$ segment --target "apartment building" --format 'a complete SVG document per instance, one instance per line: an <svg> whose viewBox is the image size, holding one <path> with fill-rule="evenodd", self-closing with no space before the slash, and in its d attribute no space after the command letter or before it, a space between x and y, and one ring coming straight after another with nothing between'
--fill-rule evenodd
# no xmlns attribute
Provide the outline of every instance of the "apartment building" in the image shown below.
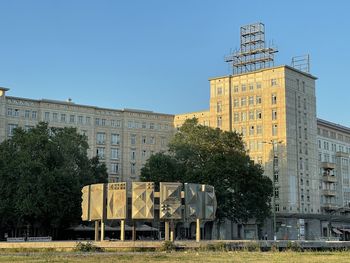
<svg viewBox="0 0 350 263"><path fill-rule="evenodd" d="M281 66L262 69L248 73L218 77L210 79L210 109L206 112L186 113L175 116L175 126L180 126L186 118L198 117L200 123L230 131L236 131L242 134L247 148L252 159L263 166L266 174L272 178L273 172L273 156L278 156L278 173L275 177L275 211L282 213L304 213L313 214L320 213L320 200L318 166L316 154L316 124L315 77L311 75L288 66Z"/></svg>
<svg viewBox="0 0 350 263"><path fill-rule="evenodd" d="M101 161L105 163L107 167L110 181L128 181L137 180L140 174L140 170L148 158L154 153L161 151L166 151L168 142L174 131L173 126L173 115L157 113L148 111L129 109L118 110L116 109L108 109L92 106L78 105L69 100L67 102L43 99L39 100L30 99L7 96L8 89L4 88L0 88L0 142L11 137L15 128L20 127L27 130L33 127L41 121L46 122L52 127L73 127L77 128L78 132L87 136L89 147L88 154L90 158L98 154Z"/></svg>
<svg viewBox="0 0 350 263"><path fill-rule="evenodd" d="M350 128L327 121L319 119L317 121L317 142L319 167L320 187L322 189L321 198L321 209L326 213L337 211L342 212L349 210L350 198L350 172L349 168L350 144Z"/></svg>

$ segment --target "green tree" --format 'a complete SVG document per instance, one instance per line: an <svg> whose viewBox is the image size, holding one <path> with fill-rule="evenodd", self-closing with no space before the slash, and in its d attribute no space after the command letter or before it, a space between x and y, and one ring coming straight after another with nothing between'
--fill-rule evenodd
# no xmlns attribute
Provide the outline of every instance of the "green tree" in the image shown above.
<svg viewBox="0 0 350 263"><path fill-rule="evenodd" d="M0 220L2 230L14 229L29 226L36 229L41 234L54 234L53 230L57 231L80 221L81 211L81 189L83 185L100 182L107 182L107 173L105 165L99 163L97 158L89 159L87 155L88 144L85 136L78 134L75 128L49 128L46 123L42 123L28 132L21 129L16 129L12 138L0 144Z"/></svg>
<svg viewBox="0 0 350 263"><path fill-rule="evenodd" d="M196 119L192 119L186 121L175 135L169 144L169 152L156 154L150 157L141 171L141 179L145 181L174 181L194 183L209 184L214 186L218 202L217 218L228 218L237 222L245 222L251 218L255 218L260 224L269 214L271 209L270 204L272 193L272 183L270 179L263 175L263 171L260 165L254 163L247 154L241 135L235 132L228 132L212 128L206 126L198 125Z"/></svg>

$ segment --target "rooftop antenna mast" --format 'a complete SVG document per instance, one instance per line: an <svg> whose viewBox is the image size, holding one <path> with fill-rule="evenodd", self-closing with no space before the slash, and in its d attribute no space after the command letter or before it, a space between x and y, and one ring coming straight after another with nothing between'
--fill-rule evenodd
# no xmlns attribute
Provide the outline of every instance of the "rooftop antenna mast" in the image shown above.
<svg viewBox="0 0 350 263"><path fill-rule="evenodd" d="M274 53L278 52L277 48L270 47L266 47L265 40L265 27L263 23L256 23L243 26L240 29L240 49L236 51L225 57L225 62L230 63L233 69L233 74L239 74L253 71L268 67L274 66Z"/></svg>

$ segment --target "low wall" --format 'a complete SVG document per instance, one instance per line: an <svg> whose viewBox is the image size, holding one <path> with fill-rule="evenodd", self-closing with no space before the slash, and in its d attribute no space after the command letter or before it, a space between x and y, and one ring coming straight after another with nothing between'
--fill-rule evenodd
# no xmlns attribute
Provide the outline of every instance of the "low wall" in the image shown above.
<svg viewBox="0 0 350 263"><path fill-rule="evenodd" d="M268 249L273 246L281 249L290 247L293 245L305 249L350 249L350 241L275 241L270 241L232 240L214 240L197 242L190 240L192 241L175 241L174 243L177 248L182 249L194 249L202 247L206 247L212 245L224 244L228 248L236 249L241 248L246 248L252 245L259 246L263 249ZM90 243L95 246L107 249L140 249L144 248L155 249L162 247L163 241L104 241L100 242L90 241L52 241L50 242L0 242L0 250L11 249L31 249L36 250L45 249L61 251L67 251L72 250L76 247L78 243Z"/></svg>

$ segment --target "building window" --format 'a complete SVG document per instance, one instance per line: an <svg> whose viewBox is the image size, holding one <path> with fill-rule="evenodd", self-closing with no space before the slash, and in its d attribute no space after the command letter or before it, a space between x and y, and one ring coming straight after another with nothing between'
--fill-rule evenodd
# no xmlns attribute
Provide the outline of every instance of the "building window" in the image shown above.
<svg viewBox="0 0 350 263"><path fill-rule="evenodd" d="M136 164L135 163L131 163L131 171L130 171L132 175L135 175L136 171Z"/></svg>
<svg viewBox="0 0 350 263"><path fill-rule="evenodd" d="M136 150L131 150L130 155L130 159L133 161L137 160L136 159Z"/></svg>
<svg viewBox="0 0 350 263"><path fill-rule="evenodd" d="M307 128L304 128L304 137L306 141L308 139L308 135Z"/></svg>
<svg viewBox="0 0 350 263"><path fill-rule="evenodd" d="M239 107L239 100L240 99L236 98L235 97L234 102L233 104L235 108L238 107Z"/></svg>
<svg viewBox="0 0 350 263"><path fill-rule="evenodd" d="M275 204L275 211L278 212L279 212L279 204Z"/></svg>
<svg viewBox="0 0 350 263"><path fill-rule="evenodd" d="M222 118L223 117L219 116L217 118L217 127L220 128L222 127Z"/></svg>
<svg viewBox="0 0 350 263"><path fill-rule="evenodd" d="M70 123L75 123L75 115L70 115Z"/></svg>
<svg viewBox="0 0 350 263"><path fill-rule="evenodd" d="M96 134L96 139L98 144L103 144L105 143L105 139L106 137L105 133L99 132Z"/></svg>
<svg viewBox="0 0 350 263"><path fill-rule="evenodd" d="M256 119L259 119L257 120L262 119L262 114L261 110L257 110L256 113Z"/></svg>
<svg viewBox="0 0 350 263"><path fill-rule="evenodd" d="M254 126L250 126L249 133L249 135L254 135Z"/></svg>
<svg viewBox="0 0 350 263"><path fill-rule="evenodd" d="M146 122L142 122L142 129L146 129L147 127L147 126Z"/></svg>
<svg viewBox="0 0 350 263"><path fill-rule="evenodd" d="M244 84L242 84L241 88L242 92L246 91L246 85Z"/></svg>
<svg viewBox="0 0 350 263"><path fill-rule="evenodd" d="M100 159L104 159L105 157L105 148L101 147L99 147L96 149L96 153L97 155Z"/></svg>
<svg viewBox="0 0 350 263"><path fill-rule="evenodd" d="M16 124L8 124L8 136L10 137L14 135L14 130L19 126Z"/></svg>
<svg viewBox="0 0 350 263"><path fill-rule="evenodd" d="M246 121L247 120L247 116L246 112L242 112L241 115L241 121Z"/></svg>
<svg viewBox="0 0 350 263"><path fill-rule="evenodd" d="M273 124L272 127L272 136L277 136L278 132L278 128L277 124Z"/></svg>
<svg viewBox="0 0 350 263"><path fill-rule="evenodd" d="M262 134L262 126L261 125L257 125L257 133L258 135Z"/></svg>
<svg viewBox="0 0 350 263"><path fill-rule="evenodd" d="M147 137L146 136L142 136L142 144L146 144L147 140Z"/></svg>
<svg viewBox="0 0 350 263"><path fill-rule="evenodd" d="M272 120L277 120L277 111L278 110L274 109L272 111Z"/></svg>
<svg viewBox="0 0 350 263"><path fill-rule="evenodd" d="M136 135L134 134L132 134L130 138L130 143L131 145L135 145L136 143Z"/></svg>
<svg viewBox="0 0 350 263"><path fill-rule="evenodd" d="M256 86L257 89L261 89L261 84L262 83L258 82L257 81Z"/></svg>
<svg viewBox="0 0 350 263"><path fill-rule="evenodd" d="M234 122L239 122L239 113L238 112L234 112Z"/></svg>
<svg viewBox="0 0 350 263"><path fill-rule="evenodd" d="M111 144L114 145L119 145L120 141L120 135L118 134L111 134Z"/></svg>
<svg viewBox="0 0 350 263"><path fill-rule="evenodd" d="M30 110L25 110L25 118L28 119L30 118Z"/></svg>
<svg viewBox="0 0 350 263"><path fill-rule="evenodd" d="M249 103L248 101L249 105L254 105L254 96L250 96L249 99Z"/></svg>
<svg viewBox="0 0 350 263"><path fill-rule="evenodd" d="M241 100L241 106L246 106L246 97L242 97Z"/></svg>
<svg viewBox="0 0 350 263"><path fill-rule="evenodd" d="M102 119L101 121L101 125L104 126L106 126L106 119Z"/></svg>
<svg viewBox="0 0 350 263"><path fill-rule="evenodd" d="M86 117L86 124L89 125L91 124L91 118L90 117Z"/></svg>
<svg viewBox="0 0 350 263"><path fill-rule="evenodd" d="M65 123L66 121L66 114L61 114L61 122Z"/></svg>
<svg viewBox="0 0 350 263"><path fill-rule="evenodd" d="M58 120L58 113L53 113L53 121L57 122Z"/></svg>
<svg viewBox="0 0 350 263"><path fill-rule="evenodd" d="M32 111L32 119L37 119L37 111Z"/></svg>
<svg viewBox="0 0 350 263"><path fill-rule="evenodd" d="M7 110L7 114L8 116L12 116L12 108L8 108Z"/></svg>
<svg viewBox="0 0 350 263"><path fill-rule="evenodd" d="M155 137L153 136L152 135L149 139L150 144L155 144Z"/></svg>
<svg viewBox="0 0 350 263"><path fill-rule="evenodd" d="M154 123L150 123L150 124L149 128L152 129L154 129Z"/></svg>
<svg viewBox="0 0 350 263"><path fill-rule="evenodd" d="M241 132L243 136L246 136L246 127L241 127Z"/></svg>
<svg viewBox="0 0 350 263"><path fill-rule="evenodd" d="M81 124L83 123L83 116L78 116L78 123Z"/></svg>
<svg viewBox="0 0 350 263"><path fill-rule="evenodd" d="M277 84L277 79L271 79L271 86L276 86Z"/></svg>
<svg viewBox="0 0 350 263"><path fill-rule="evenodd" d="M255 111L249 111L249 120L254 120L254 114L255 116L254 112Z"/></svg>
<svg viewBox="0 0 350 263"><path fill-rule="evenodd" d="M254 90L254 85L253 84L249 84L249 90L252 91Z"/></svg>
<svg viewBox="0 0 350 263"><path fill-rule="evenodd" d="M119 164L117 163L111 163L111 173L117 174L119 171Z"/></svg>
<svg viewBox="0 0 350 263"><path fill-rule="evenodd" d="M277 186L275 189L275 198L279 198L279 189Z"/></svg>
<svg viewBox="0 0 350 263"><path fill-rule="evenodd" d="M271 96L272 100L271 102L274 106L274 104L277 104L277 95L276 94L272 94L272 98Z"/></svg>
<svg viewBox="0 0 350 263"><path fill-rule="evenodd" d="M111 159L119 159L119 149L117 148L111 148Z"/></svg>
<svg viewBox="0 0 350 263"><path fill-rule="evenodd" d="M165 137L161 137L161 146L166 146L166 141Z"/></svg>
<svg viewBox="0 0 350 263"><path fill-rule="evenodd" d="M218 102L217 103L217 113L223 112L222 111L222 102L220 101Z"/></svg>
<svg viewBox="0 0 350 263"><path fill-rule="evenodd" d="M147 151L146 150L142 150L141 155L142 153L142 159L145 159L147 154Z"/></svg>
<svg viewBox="0 0 350 263"><path fill-rule="evenodd" d="M49 121L50 119L50 113L49 112L45 112L44 115L44 119L45 121Z"/></svg>
<svg viewBox="0 0 350 263"><path fill-rule="evenodd" d="M262 102L262 97L260 96L256 96L256 104L261 104Z"/></svg>
<svg viewBox="0 0 350 263"><path fill-rule="evenodd" d="M15 117L19 117L19 109L14 109L14 113L13 111Z"/></svg>
<svg viewBox="0 0 350 263"><path fill-rule="evenodd" d="M237 86L234 86L234 93L240 92L239 91L239 86L235 85Z"/></svg>
<svg viewBox="0 0 350 263"><path fill-rule="evenodd" d="M218 87L217 90L217 95L222 95L222 87Z"/></svg>
<svg viewBox="0 0 350 263"><path fill-rule="evenodd" d="M100 119L99 118L95 118L95 124L96 126L100 126Z"/></svg>

